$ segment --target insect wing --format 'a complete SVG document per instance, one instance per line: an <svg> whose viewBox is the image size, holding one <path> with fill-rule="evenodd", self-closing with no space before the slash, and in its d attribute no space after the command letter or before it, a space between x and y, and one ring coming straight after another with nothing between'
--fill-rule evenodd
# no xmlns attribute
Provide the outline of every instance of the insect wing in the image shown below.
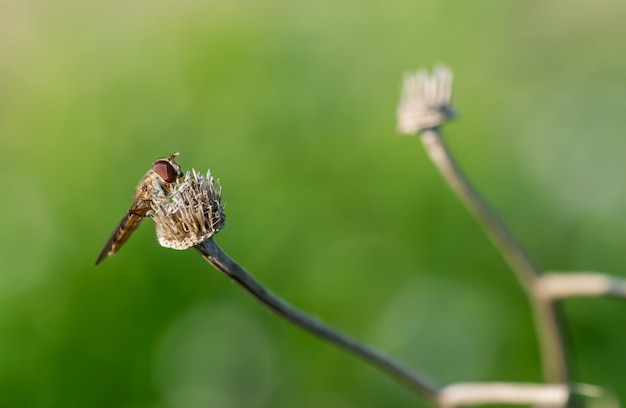
<svg viewBox="0 0 626 408"><path fill-rule="evenodd" d="M148 209L143 209L138 207L139 200L137 200L122 219L117 226L107 241L99 255L96 261L96 265L103 261L106 258L116 253L138 227L144 219Z"/></svg>

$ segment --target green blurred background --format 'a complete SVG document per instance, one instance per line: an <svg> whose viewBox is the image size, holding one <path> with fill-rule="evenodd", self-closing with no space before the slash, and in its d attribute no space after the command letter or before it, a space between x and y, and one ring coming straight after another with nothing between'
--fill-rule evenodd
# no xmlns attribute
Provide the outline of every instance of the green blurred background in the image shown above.
<svg viewBox="0 0 626 408"><path fill-rule="evenodd" d="M158 1L1 0L0 5L0 168L6 185L0 205L0 407L229 407L333 407L425 406L425 402L374 369L274 317L191 251L181 252L159 248L148 220L117 255L95 268L94 261L109 234L130 205L135 186L154 159L178 151L184 169L211 170L223 185L228 225L217 237L217 243L263 282L287 300L441 381L541 381L541 371L527 301L507 266L431 166L417 139L400 137L395 133L395 112L402 72L445 61L455 71L455 104L462 115L445 131L461 165L543 267L560 270L598 270L624 275L626 111L626 3L619 1L315 1ZM566 302L577 381L605 386L626 399L626 307L615 300L580 299Z"/></svg>

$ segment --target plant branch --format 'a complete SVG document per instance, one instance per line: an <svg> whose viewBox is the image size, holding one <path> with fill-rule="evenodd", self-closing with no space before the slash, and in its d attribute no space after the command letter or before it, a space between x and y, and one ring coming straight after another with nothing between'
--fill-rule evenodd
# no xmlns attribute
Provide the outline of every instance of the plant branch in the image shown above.
<svg viewBox="0 0 626 408"><path fill-rule="evenodd" d="M231 258L210 238L194 246L210 264L242 287L265 306L280 316L321 339L353 354L387 373L408 386L419 394L427 398L436 405L437 398L437 386L428 379L386 356L380 352L332 328L321 321L301 311L283 300L268 290Z"/></svg>
<svg viewBox="0 0 626 408"><path fill-rule="evenodd" d="M493 211L480 196L470 183L454 160L453 156L442 137L439 127L424 129L421 134L421 139L425 148L431 159L443 177L461 201L478 222L509 265L516 274L520 283L530 298L538 328L537 332L541 346L544 374L547 381L559 383L569 383L569 366L566 353L564 329L559 307L554 302L540 298L535 294L533 289L541 271Z"/></svg>
<svg viewBox="0 0 626 408"><path fill-rule="evenodd" d="M477 220L516 274L520 283L526 290L531 291L535 279L540 273L539 269L491 208L483 200L460 169L438 128L423 131L421 137L424 146L431 159L445 180L468 210Z"/></svg>

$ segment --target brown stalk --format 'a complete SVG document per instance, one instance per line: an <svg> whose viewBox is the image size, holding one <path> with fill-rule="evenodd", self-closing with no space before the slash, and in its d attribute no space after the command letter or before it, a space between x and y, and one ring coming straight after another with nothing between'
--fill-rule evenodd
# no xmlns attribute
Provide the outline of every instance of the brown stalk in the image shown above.
<svg viewBox="0 0 626 408"><path fill-rule="evenodd" d="M415 372L409 368L385 355L371 347L363 344L331 327L320 320L305 313L291 305L267 289L243 268L231 258L215 243L214 239L210 238L194 246L204 259L229 278L239 285L265 306L278 315L304 330L360 358L385 372L403 383L435 404L437 399L437 386L424 376Z"/></svg>

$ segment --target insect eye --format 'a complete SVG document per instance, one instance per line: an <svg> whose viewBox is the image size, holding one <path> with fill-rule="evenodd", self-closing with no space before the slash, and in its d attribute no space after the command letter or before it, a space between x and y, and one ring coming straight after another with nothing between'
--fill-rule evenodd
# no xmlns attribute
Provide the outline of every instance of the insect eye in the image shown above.
<svg viewBox="0 0 626 408"><path fill-rule="evenodd" d="M165 182L170 183L174 182L176 180L178 172L176 170L168 161L164 160L157 160L152 166L152 170L158 174Z"/></svg>

